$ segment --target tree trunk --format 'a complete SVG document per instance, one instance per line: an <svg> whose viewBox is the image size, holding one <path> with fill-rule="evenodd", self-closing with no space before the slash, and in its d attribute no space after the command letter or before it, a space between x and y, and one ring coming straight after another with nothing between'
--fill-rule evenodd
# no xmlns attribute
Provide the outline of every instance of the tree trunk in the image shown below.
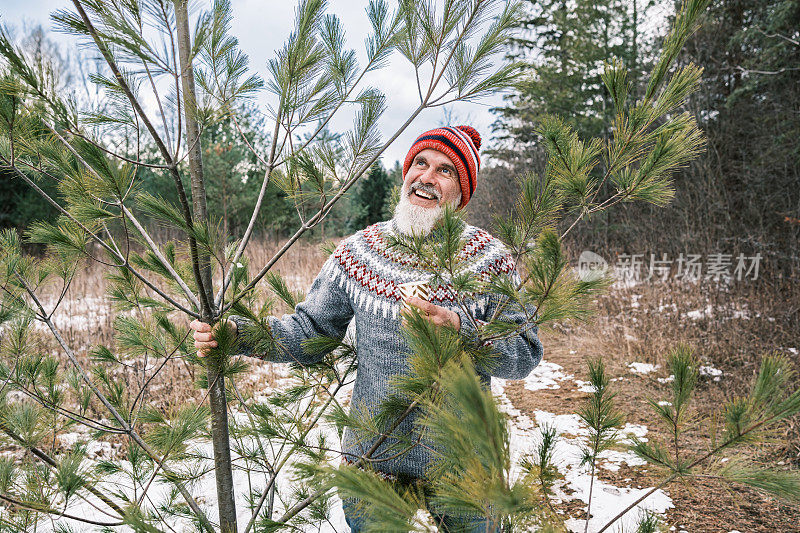
<svg viewBox="0 0 800 533"><path fill-rule="evenodd" d="M175 0L175 7L181 74L182 98L186 128L186 145L189 152L188 156L190 175L193 213L195 222L207 223L206 197L203 174L202 155L199 139L200 132L195 113L196 107L196 96L191 55L191 40L186 0ZM208 374L209 398L212 420L212 435L220 528L223 533L233 533L237 532L236 511L233 484L224 376L221 372L222 362L215 358L208 357ZM201 319L208 323L213 323L213 290L210 258L207 252L199 253L200 278L198 285L205 294L200 294L200 299L209 303L203 310Z"/></svg>

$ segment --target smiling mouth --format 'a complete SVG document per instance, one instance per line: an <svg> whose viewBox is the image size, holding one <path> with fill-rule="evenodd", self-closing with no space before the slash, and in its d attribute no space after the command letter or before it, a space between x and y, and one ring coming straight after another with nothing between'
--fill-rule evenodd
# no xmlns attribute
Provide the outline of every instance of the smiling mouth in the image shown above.
<svg viewBox="0 0 800 533"><path fill-rule="evenodd" d="M418 197L427 200L438 200L438 198L434 195L424 191L418 189L412 192Z"/></svg>

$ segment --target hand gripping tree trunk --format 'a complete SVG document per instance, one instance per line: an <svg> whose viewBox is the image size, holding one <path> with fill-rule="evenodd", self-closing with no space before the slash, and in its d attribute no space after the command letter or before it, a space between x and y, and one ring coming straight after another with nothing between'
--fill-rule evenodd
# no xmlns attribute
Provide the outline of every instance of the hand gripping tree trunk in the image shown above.
<svg viewBox="0 0 800 533"><path fill-rule="evenodd" d="M194 221L207 224L206 194L204 180L199 124L196 118L196 94L191 52L191 37L189 27L188 7L186 0L175 0L176 28L180 65L184 115ZM222 370L222 359L208 357L207 365L209 396L212 424L212 436L220 528L223 533L237 532L235 499L234 495L224 374ZM199 264L195 271L199 271L197 282L201 304L201 320L213 325L214 319L211 264L208 252L202 251L195 257Z"/></svg>

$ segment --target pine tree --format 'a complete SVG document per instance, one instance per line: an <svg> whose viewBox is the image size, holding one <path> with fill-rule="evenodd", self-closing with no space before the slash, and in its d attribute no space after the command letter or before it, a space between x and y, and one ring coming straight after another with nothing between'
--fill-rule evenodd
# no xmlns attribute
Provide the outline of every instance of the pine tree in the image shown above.
<svg viewBox="0 0 800 533"><path fill-rule="evenodd" d="M270 59L267 83L248 72L248 60L231 34L231 5L219 0L208 9L189 14L188 2L72 0L72 8L54 13L56 26L92 47L105 65L90 76L108 106L87 109L59 91L2 32L0 51L11 74L0 86L0 165L45 198L61 214L58 222L37 224L28 231L29 240L50 247L47 261L24 256L15 234L2 234L2 317L14 333L4 336L4 375L31 400L19 405L3 404L1 429L37 459L8 474L16 481L32 475L47 476L45 485L12 483L10 497L22 510L10 519L25 524L31 513L57 514L76 494L88 497L112 517L100 526L128 525L144 531L180 518L195 523L204 531L237 531L231 450L247 463L247 476L265 476L270 482L246 496L253 506L247 532L259 521L269 521L277 475L297 461L322 460L309 440L314 424L334 405L348 375L328 360L315 377L300 371L302 386L270 406L249 406L236 389L235 379L247 366L231 356L234 341L219 334L220 348L205 359L200 384L207 392L209 406L187 405L164 412L147 392L155 376L177 357L201 364L189 350L179 315L216 324L235 308L244 313L268 313L275 298L295 298L270 268L303 234L320 225L339 199L369 170L383 151L427 108L482 97L510 84L517 68L492 63L519 15L516 4L496 1L446 2L437 13L430 4L403 1L393 10L382 0L372 0L366 10L373 32L367 39L364 65L345 45L344 31L338 17L325 13L322 0L301 0L297 6L294 26L284 46ZM259 164L260 185L253 209L239 239L228 242L207 204L209 161L204 159L202 134L237 116L242 102L264 87L275 97L267 146L253 149ZM84 257L108 265L112 297L121 313L115 324L115 343L93 347L91 365L81 361L51 318L62 302L41 299L41 286L51 280L68 287ZM126 443L129 463L108 461L90 474L83 468L81 446L53 456L41 450L43 422L50 411L105 435L120 435ZM376 128L386 103L383 92L364 83L367 74L384 65L393 51L407 60L418 75L419 102L407 112L406 123L383 139ZM277 184L293 202L300 223L285 246L251 276L244 252L264 211L267 189ZM196 498L192 486L207 466L187 440L209 427L214 450L212 460L217 484L218 524ZM45 325L70 363L66 369L29 340L33 320ZM325 503L324 492L307 503L284 500L285 516L276 522L311 520ZM175 200L143 191L138 171L144 167L169 177ZM157 479L171 489L173 495L157 509L147 503L146 495ZM134 492L100 490L97 482L110 475L127 475ZM333 117L351 112L354 127L331 138L324 134ZM177 240L159 243L142 221L146 218L170 227ZM306 396L323 388L330 396L317 411L299 409ZM252 425L231 424L227 416L230 401L246 412ZM274 293L264 306L256 305L256 284L264 278ZM285 496L302 500L304 488L319 487L320 480L301 481ZM142 138L155 145L155 162L141 159ZM296 418L300 433L285 434L280 424ZM50 196L40 182L58 182L58 195ZM60 390L68 390L81 409L75 413ZM135 383L125 381L132 360L137 362Z"/></svg>
<svg viewBox="0 0 800 533"><path fill-rule="evenodd" d="M655 0L616 0L586 1L547 0L543 2L527 2L526 16L521 25L521 35L513 41L513 52L508 55L509 60L526 62L525 74L516 91L507 97L508 105L495 110L499 115L494 127L499 133L500 144L492 153L501 160L518 166L517 171L527 171L536 159L533 154L538 143L536 125L546 115L559 115L583 137L607 136L613 113L613 105L605 91L602 76L605 63L619 61L626 65L635 95L652 58L651 43L643 37L643 22L655 4Z"/></svg>
<svg viewBox="0 0 800 533"><path fill-rule="evenodd" d="M389 202L393 183L389 175L380 162L376 162L372 167L369 174L359 184L352 202L354 212L354 216L351 222L351 230L356 231L374 223L385 220L386 207Z"/></svg>

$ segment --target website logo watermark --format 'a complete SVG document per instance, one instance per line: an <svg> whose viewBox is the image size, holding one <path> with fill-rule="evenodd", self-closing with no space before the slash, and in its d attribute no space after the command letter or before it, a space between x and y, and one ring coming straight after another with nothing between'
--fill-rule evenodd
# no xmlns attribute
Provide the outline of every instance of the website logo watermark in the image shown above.
<svg viewBox="0 0 800 533"><path fill-rule="evenodd" d="M753 280L758 279L762 257L760 252L751 257L741 253L737 255L721 253L701 254L688 254L681 253L676 257L670 258L668 254L619 254L611 266L607 260L595 252L584 250L579 257L577 271L579 277L584 281L605 274L619 281L634 282L657 280L664 281L670 278L685 281L714 280L712 281Z"/></svg>

